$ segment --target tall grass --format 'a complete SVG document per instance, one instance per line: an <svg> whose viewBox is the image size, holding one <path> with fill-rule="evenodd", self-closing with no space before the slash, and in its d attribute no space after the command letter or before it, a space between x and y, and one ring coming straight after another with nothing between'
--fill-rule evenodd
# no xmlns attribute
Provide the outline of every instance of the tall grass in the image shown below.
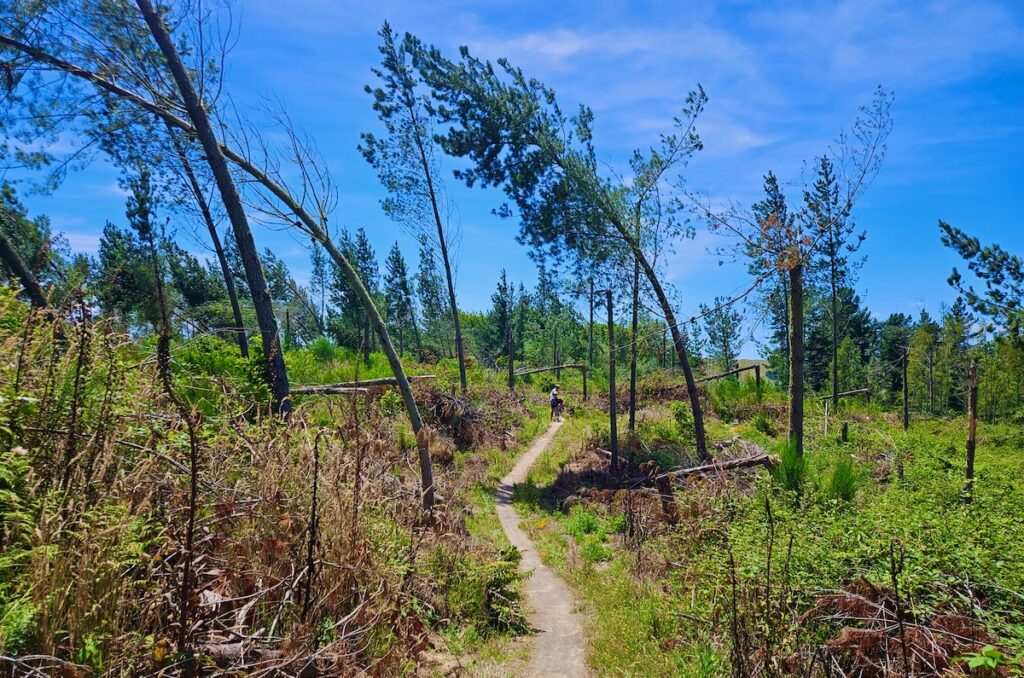
<svg viewBox="0 0 1024 678"><path fill-rule="evenodd" d="M852 456L847 453L842 456L832 468L830 477L826 489L827 496L831 499L849 503L853 500L857 489L857 479Z"/></svg>
<svg viewBox="0 0 1024 678"><path fill-rule="evenodd" d="M772 477L776 484L799 499L802 495L807 474L806 460L798 452L794 442L787 439L783 444L780 457L780 462L772 471Z"/></svg>

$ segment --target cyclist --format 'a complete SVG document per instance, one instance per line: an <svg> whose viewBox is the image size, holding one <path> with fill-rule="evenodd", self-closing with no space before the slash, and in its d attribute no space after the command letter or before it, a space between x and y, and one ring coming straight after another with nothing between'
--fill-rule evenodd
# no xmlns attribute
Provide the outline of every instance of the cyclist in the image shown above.
<svg viewBox="0 0 1024 678"><path fill-rule="evenodd" d="M560 417L564 402L559 397L560 384L555 384L550 393L551 417L553 421Z"/></svg>

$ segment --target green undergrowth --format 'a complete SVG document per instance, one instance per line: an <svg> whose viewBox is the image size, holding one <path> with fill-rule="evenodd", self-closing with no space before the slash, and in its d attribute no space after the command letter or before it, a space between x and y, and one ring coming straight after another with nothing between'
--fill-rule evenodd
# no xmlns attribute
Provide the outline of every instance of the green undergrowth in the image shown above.
<svg viewBox="0 0 1024 678"><path fill-rule="evenodd" d="M740 433L782 459L774 474L750 473L742 483L729 480L724 491L693 485L676 496L686 512L680 524L627 547L621 514L607 504L576 504L566 513L546 500L546 490L582 445L600 432L607 415L583 413L566 424L515 497L525 527L538 544L543 560L574 586L587 607L588 663L597 675L718 675L730 672L730 571L734 571L740 592L768 586L787 611L773 630L781 651L818 646L838 631L826 623L796 623L796 617L812 607L818 594L845 589L863 578L879 588L891 588L891 553L904 554L896 576L898 588L918 620L954 610L980 618L1011 664L1024 650L1024 525L1019 516L1024 497L1018 474L1024 459L1024 435L1018 427L982 424L979 429L974 502L964 503L964 420L956 419L917 421L904 433L895 418L876 407L853 406L840 411L840 419L850 422L850 442L840 443L835 418L827 434L821 417L808 420L805 453L801 460L785 442L785 428L768 415L732 423L709 420L709 440L723 440ZM639 435L685 442L686 417L676 417L672 407L648 413ZM770 545L772 575L768 583Z"/></svg>

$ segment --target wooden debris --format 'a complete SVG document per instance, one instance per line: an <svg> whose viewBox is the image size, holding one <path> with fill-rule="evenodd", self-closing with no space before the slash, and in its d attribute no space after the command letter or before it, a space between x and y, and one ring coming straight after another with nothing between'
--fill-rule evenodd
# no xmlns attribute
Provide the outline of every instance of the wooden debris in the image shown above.
<svg viewBox="0 0 1024 678"><path fill-rule="evenodd" d="M749 457L724 461L695 467L674 470L664 473L661 477L672 479L708 473L713 473L740 468L759 466L764 466L770 470L779 463L778 457L765 453L761 453Z"/></svg>

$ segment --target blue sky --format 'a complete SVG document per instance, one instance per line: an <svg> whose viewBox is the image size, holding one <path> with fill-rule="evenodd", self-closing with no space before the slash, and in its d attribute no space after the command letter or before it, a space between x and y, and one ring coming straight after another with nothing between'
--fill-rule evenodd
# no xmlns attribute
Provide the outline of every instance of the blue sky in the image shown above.
<svg viewBox="0 0 1024 678"><path fill-rule="evenodd" d="M610 166L623 166L633 148L654 144L696 82L702 84L711 99L698 127L706 146L685 171L689 186L718 199L748 203L758 198L763 173L771 169L798 194L804 163L823 151L880 84L895 92L894 126L883 170L860 201L855 217L868 234L858 288L875 316L938 308L955 296L945 281L957 259L939 244L937 222L940 218L1024 254L1024 3L1013 0L906 2L887 1L766 3L741 0L710 2L422 2L309 0L245 0L236 6L237 43L228 59L227 88L235 104L244 109L270 95L283 102L297 127L314 136L341 192L334 224L366 228L381 260L396 239L413 261L416 246L378 207L382 192L374 174L356 150L360 131L380 130L363 88L378 57L376 31L384 20L448 51L464 44L483 57L504 56L556 89L564 109L583 102L595 109L597 153ZM485 309L503 266L513 279L533 283L535 268L515 239L517 224L490 216L501 195L467 188L447 180L462 229L457 288L465 309ZM94 252L105 219L123 223L123 196L110 169L96 165L71 177L53 196L27 196L32 213L46 213L76 248ZM679 242L666 270L686 316L715 295L736 291L748 282L741 269L708 252L728 242L699 227L696 240ZM308 275L308 257L300 242L283 232L260 228L256 240L281 254L301 282ZM198 253L205 246L197 241L186 245Z"/></svg>

